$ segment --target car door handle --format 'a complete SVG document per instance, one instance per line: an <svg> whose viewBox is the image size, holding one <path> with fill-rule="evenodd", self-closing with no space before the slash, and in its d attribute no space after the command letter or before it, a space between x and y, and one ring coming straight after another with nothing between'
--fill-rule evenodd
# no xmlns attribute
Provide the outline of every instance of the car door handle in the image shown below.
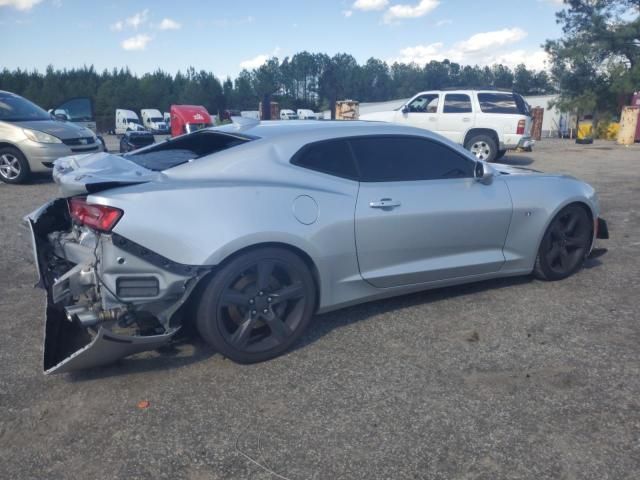
<svg viewBox="0 0 640 480"><path fill-rule="evenodd" d="M429 117L429 121L435 121L437 120L436 117Z"/></svg>
<svg viewBox="0 0 640 480"><path fill-rule="evenodd" d="M471 119L469 117L465 117L461 120L463 120L463 122L470 122Z"/></svg>
<svg viewBox="0 0 640 480"><path fill-rule="evenodd" d="M393 199L387 198L383 198L382 200L370 202L369 205L372 208L376 208L387 209L395 208L401 206L401 202L392 200Z"/></svg>

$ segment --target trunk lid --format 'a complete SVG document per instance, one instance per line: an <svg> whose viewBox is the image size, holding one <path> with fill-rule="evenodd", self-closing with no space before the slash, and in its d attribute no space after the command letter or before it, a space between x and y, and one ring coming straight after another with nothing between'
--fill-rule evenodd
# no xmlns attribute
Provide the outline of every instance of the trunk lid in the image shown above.
<svg viewBox="0 0 640 480"><path fill-rule="evenodd" d="M95 154L64 157L54 161L53 180L59 185L61 197L67 197L91 193L121 186L143 183L157 180L162 177L162 173L147 169L121 156L101 152Z"/></svg>

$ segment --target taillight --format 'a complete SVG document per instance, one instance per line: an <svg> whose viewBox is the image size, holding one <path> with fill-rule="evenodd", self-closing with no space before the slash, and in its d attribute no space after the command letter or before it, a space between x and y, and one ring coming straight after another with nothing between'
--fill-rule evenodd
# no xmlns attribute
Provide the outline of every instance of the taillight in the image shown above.
<svg viewBox="0 0 640 480"><path fill-rule="evenodd" d="M87 203L86 198L80 197L75 197L68 200L70 214L73 220L88 227L104 232L108 232L112 230L123 214L122 210L104 205L92 204Z"/></svg>
<svg viewBox="0 0 640 480"><path fill-rule="evenodd" d="M521 135L523 135L525 132L525 128L526 122L523 118L522 120L519 120L517 127L516 134Z"/></svg>

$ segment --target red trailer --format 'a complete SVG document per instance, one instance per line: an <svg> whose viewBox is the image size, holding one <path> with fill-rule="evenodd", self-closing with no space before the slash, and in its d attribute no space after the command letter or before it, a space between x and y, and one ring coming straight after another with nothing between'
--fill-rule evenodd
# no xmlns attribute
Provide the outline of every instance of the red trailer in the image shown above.
<svg viewBox="0 0 640 480"><path fill-rule="evenodd" d="M171 136L173 137L198 130L207 127L212 126L212 121L211 117L207 111L203 106L187 105L171 105L170 109L171 121Z"/></svg>

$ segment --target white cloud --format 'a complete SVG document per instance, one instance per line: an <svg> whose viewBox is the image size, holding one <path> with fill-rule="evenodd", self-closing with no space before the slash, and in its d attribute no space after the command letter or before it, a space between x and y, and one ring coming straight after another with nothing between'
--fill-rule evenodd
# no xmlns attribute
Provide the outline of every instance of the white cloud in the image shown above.
<svg viewBox="0 0 640 480"><path fill-rule="evenodd" d="M180 23L172 19L168 18L164 18L160 23L157 28L161 30L177 30L181 28L182 26Z"/></svg>
<svg viewBox="0 0 640 480"><path fill-rule="evenodd" d="M250 70L257 68L264 64L270 57L268 54L261 54L249 59L240 62L240 68Z"/></svg>
<svg viewBox="0 0 640 480"><path fill-rule="evenodd" d="M417 18L424 16L436 8L440 2L439 0L420 0L417 4L413 5L404 4L394 5L389 8L385 13L384 18L385 23L392 23L402 19Z"/></svg>
<svg viewBox="0 0 640 480"><path fill-rule="evenodd" d="M137 13L130 17L125 19L125 23L135 29L142 25L146 23L148 19L149 10L147 9Z"/></svg>
<svg viewBox="0 0 640 480"><path fill-rule="evenodd" d="M125 50L131 51L134 50L145 50L147 45L153 38L148 35L144 34L139 34L125 40L121 43L121 47Z"/></svg>
<svg viewBox="0 0 640 480"><path fill-rule="evenodd" d="M398 58L392 60L392 63L396 61L400 63L410 64L411 63L416 63L420 65L423 65L433 60L441 61L445 59L444 52L442 51L443 43L438 42L426 45L419 45L402 49Z"/></svg>
<svg viewBox="0 0 640 480"><path fill-rule="evenodd" d="M354 3L352 8L357 10L368 11L382 10L387 7L389 0L356 0Z"/></svg>
<svg viewBox="0 0 640 480"><path fill-rule="evenodd" d="M496 55L490 63L499 63L513 68L523 63L528 69L544 70L548 67L549 55L542 49L535 51L527 51L522 49Z"/></svg>
<svg viewBox="0 0 640 480"><path fill-rule="evenodd" d="M130 27L134 29L137 29L148 21L149 11L148 9L143 10L143 11L136 13L130 17L118 21L111 25L110 28L115 31L121 31L126 27Z"/></svg>
<svg viewBox="0 0 640 480"><path fill-rule="evenodd" d="M0 0L0 7L12 7L18 10L24 11L29 10L42 1L43 0Z"/></svg>
<svg viewBox="0 0 640 480"><path fill-rule="evenodd" d="M501 50L500 47L513 45L525 37L527 33L519 28L507 28L498 31L478 33L463 41L457 42L451 48L446 48L442 42L407 47L399 51L398 57L390 59L389 62L410 63L414 62L418 64L423 65L433 60L440 61L447 59L465 65L491 65L497 63L501 63L512 68L520 64L524 64L529 68L540 70L546 68L547 55L542 49L532 50L519 49L511 50Z"/></svg>
<svg viewBox="0 0 640 480"><path fill-rule="evenodd" d="M270 54L261 54L249 59L243 61L239 64L241 69L245 69L250 70L258 68L262 65L267 62L267 60L278 55L283 50L277 45Z"/></svg>
<svg viewBox="0 0 640 480"><path fill-rule="evenodd" d="M353 11L351 10L345 10L341 13L343 13L344 17L348 18L352 16L353 15Z"/></svg>
<svg viewBox="0 0 640 480"><path fill-rule="evenodd" d="M507 28L500 30L475 34L465 41L457 43L455 48L463 52L468 53L483 51L510 43L514 43L522 39L527 36L527 32L520 28L516 27L512 28Z"/></svg>

